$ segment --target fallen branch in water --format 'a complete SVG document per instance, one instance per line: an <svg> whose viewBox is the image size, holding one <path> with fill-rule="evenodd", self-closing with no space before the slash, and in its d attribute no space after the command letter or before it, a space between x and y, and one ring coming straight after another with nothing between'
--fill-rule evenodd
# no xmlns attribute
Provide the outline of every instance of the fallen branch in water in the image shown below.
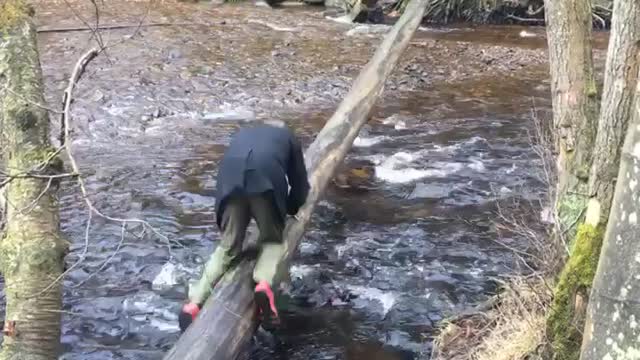
<svg viewBox="0 0 640 360"><path fill-rule="evenodd" d="M73 32L87 31L106 30L131 29L132 28L160 27L177 26L210 26L210 24L202 23L161 23L137 24L125 24L103 25L96 29L84 27L63 27L55 28L57 27L50 28L44 27L37 30L38 33L50 33Z"/></svg>
<svg viewBox="0 0 640 360"><path fill-rule="evenodd" d="M542 19L534 18L525 18L513 15L514 14L507 14L505 17L509 19L512 19L520 22L537 23L542 23L546 20Z"/></svg>
<svg viewBox="0 0 640 360"><path fill-rule="evenodd" d="M286 27L281 27L281 26L260 20L254 19L250 19L249 18L248 23L253 24L257 24L262 25L271 29L275 31L284 32L296 32L300 30L296 28Z"/></svg>

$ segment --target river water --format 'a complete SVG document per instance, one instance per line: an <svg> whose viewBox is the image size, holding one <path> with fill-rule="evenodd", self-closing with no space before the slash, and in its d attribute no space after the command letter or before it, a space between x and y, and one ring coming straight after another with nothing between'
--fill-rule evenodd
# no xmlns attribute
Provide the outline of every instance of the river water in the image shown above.
<svg viewBox="0 0 640 360"><path fill-rule="evenodd" d="M172 23L177 25L110 30L93 37L90 32L42 32L39 38L48 102L58 104L75 60L99 38L111 47L90 65L79 85L73 107L73 146L94 205L108 216L145 219L171 242L129 223L122 238L122 225L94 216L87 231L87 212L75 183L65 183L61 199L63 230L73 244L68 264L76 262L87 247L87 255L65 280L63 342L66 359L159 359L179 337L176 314L185 295L183 284L214 249L219 239L213 212L216 164L239 121L271 117L287 120L307 146L349 88L350 82L370 57L386 28L340 24L323 18L322 8L302 6L271 10L242 5L213 8L207 4L127 2L99 2L101 24L135 24L146 14L145 22ZM495 224L498 203L510 214L538 222L544 184L540 177L541 163L531 148L532 108L543 119L550 117L543 30L513 27L423 28L418 32L390 81L372 116L318 208L292 268L283 326L276 345L257 337L244 357L254 359L428 359L433 334L443 317L472 307L496 292L496 280L517 271L512 253L501 244L526 250L525 240L498 234ZM82 25L78 15L93 24L96 19L89 2L42 2L37 9L40 29Z"/></svg>

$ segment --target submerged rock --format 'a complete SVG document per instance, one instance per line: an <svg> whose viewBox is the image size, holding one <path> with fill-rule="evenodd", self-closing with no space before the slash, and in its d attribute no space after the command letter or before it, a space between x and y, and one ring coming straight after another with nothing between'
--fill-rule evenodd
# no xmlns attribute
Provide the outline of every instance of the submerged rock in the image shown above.
<svg viewBox="0 0 640 360"><path fill-rule="evenodd" d="M210 121L219 120L233 121L233 120L237 121L241 120L248 121L256 120L256 116L254 112L248 109L240 108L236 109L223 109L219 112L208 112L203 114L202 119Z"/></svg>
<svg viewBox="0 0 640 360"><path fill-rule="evenodd" d="M196 275L196 270L187 268L180 264L175 264L168 261L161 269L157 276L152 280L152 289L158 291L165 291L170 289L177 285L186 284L190 278Z"/></svg>
<svg viewBox="0 0 640 360"><path fill-rule="evenodd" d="M431 184L422 182L415 185L414 189L409 196L409 199L429 198L433 198L435 199L440 198L444 198L450 195L452 190L451 185L435 184Z"/></svg>

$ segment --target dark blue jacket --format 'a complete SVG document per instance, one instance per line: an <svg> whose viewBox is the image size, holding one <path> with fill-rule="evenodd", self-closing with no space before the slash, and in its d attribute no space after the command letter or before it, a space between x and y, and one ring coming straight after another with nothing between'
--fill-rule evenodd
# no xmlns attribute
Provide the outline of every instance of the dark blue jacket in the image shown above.
<svg viewBox="0 0 640 360"><path fill-rule="evenodd" d="M227 200L232 196L254 195L272 191L274 196L274 201L283 222L287 214L294 215L304 203L310 188L305 167L301 145L289 129L265 125L260 125L255 127L243 128L234 135L219 165L217 179L216 210L218 227L221 225L222 214Z"/></svg>

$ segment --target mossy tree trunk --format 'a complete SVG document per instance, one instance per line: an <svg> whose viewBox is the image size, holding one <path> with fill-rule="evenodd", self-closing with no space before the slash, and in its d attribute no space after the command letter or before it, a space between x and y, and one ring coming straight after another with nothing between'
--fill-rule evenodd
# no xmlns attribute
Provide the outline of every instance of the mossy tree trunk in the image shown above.
<svg viewBox="0 0 640 360"><path fill-rule="evenodd" d="M1 146L4 150L3 162L10 181L3 190L6 201L5 210L6 225L0 241L0 269L5 280L6 310L3 341L0 359L48 360L57 358L59 354L62 285L61 281L50 287L63 270L64 255L67 247L60 234L56 192L57 183L46 176L53 174L59 166L49 141L49 120L47 112L36 104L44 104L42 78L36 39L36 29L32 21L33 11L20 0L6 0L0 6L0 100L3 106L0 114Z"/></svg>
<svg viewBox="0 0 640 360"><path fill-rule="evenodd" d="M586 209L586 215L573 242L570 257L561 274L556 290L548 321L548 331L556 359L577 359L579 356L583 325L589 300L589 295L599 256L605 227L611 206L624 134L629 121L638 73L638 48L637 43L640 32L640 5L636 1L616 2L613 17L613 27L609 45L600 115L597 127L597 135L593 149L581 150L594 154L589 173L587 190L590 196ZM581 198L581 213L583 203Z"/></svg>
<svg viewBox="0 0 640 360"><path fill-rule="evenodd" d="M640 189L639 185L640 171L640 102L636 100L640 94L640 87L637 89L633 120L629 125L622 153L614 197L603 243L602 251L593 283L587 318L584 329L584 337L581 355L582 360L609 359L640 359L640 328L638 322L640 318L640 282L640 228L638 224L640 213Z"/></svg>

